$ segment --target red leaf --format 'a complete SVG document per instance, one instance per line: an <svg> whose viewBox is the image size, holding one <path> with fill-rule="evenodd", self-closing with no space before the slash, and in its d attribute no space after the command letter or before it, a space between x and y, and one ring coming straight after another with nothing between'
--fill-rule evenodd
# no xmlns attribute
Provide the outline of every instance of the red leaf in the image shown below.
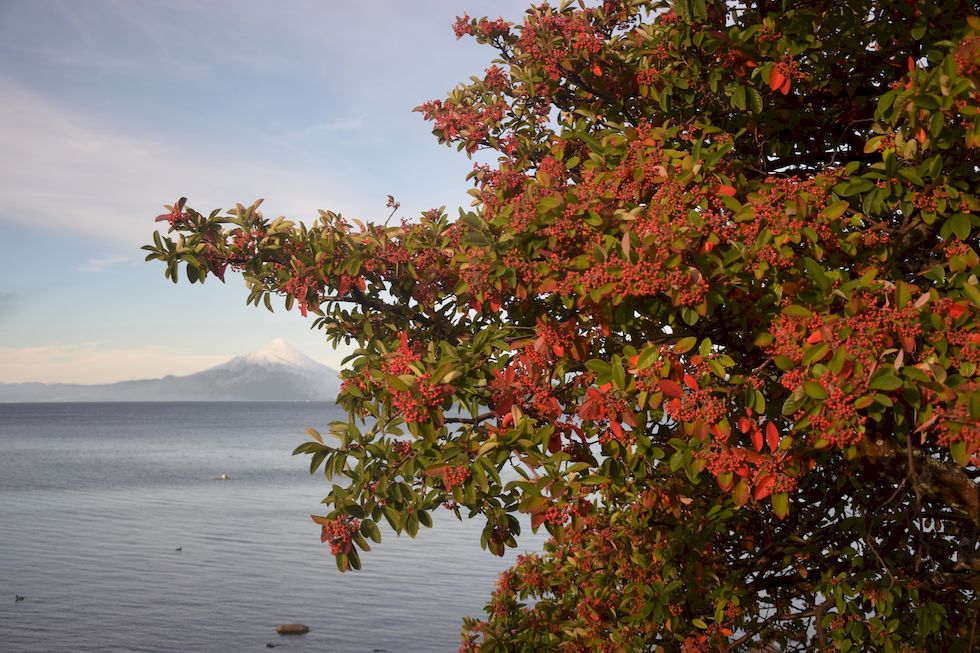
<svg viewBox="0 0 980 653"><path fill-rule="evenodd" d="M553 454L558 453L562 448L561 436L558 432L554 432L549 441L548 448L549 452Z"/></svg>
<svg viewBox="0 0 980 653"><path fill-rule="evenodd" d="M531 520L531 524L533 529L537 529L539 527L545 522L546 517L545 511L537 514L532 515Z"/></svg>
<svg viewBox="0 0 980 653"><path fill-rule="evenodd" d="M676 398L683 396L683 390L680 385L673 381L668 379L661 379L659 383L661 390L668 396Z"/></svg>
<svg viewBox="0 0 980 653"><path fill-rule="evenodd" d="M693 376L685 374L683 378L684 384L693 390L698 390L698 385L696 380Z"/></svg>
<svg viewBox="0 0 980 653"><path fill-rule="evenodd" d="M780 438L778 430L773 421L766 424L766 441L771 451L776 451Z"/></svg>
<svg viewBox="0 0 980 653"><path fill-rule="evenodd" d="M758 429L754 429L751 434L751 440L754 447L756 451L761 451L763 444L763 437L762 432Z"/></svg>
<svg viewBox="0 0 980 653"><path fill-rule="evenodd" d="M595 64L592 68L592 72L597 76L601 77L603 75L602 70L598 64Z"/></svg>
<svg viewBox="0 0 980 653"><path fill-rule="evenodd" d="M752 424L750 420L746 417L741 417L738 421L738 427L741 433L748 433L751 429Z"/></svg>
<svg viewBox="0 0 980 653"><path fill-rule="evenodd" d="M754 496L757 501L763 499L771 494L775 485L775 476L770 474L762 477L756 482L756 488Z"/></svg>
<svg viewBox="0 0 980 653"><path fill-rule="evenodd" d="M787 77L781 86L780 86L779 90L783 95L787 95L790 90L791 86L791 80Z"/></svg>
<svg viewBox="0 0 980 653"><path fill-rule="evenodd" d="M820 331L815 331L805 340L809 344L814 344L821 341L824 337Z"/></svg>
<svg viewBox="0 0 980 653"><path fill-rule="evenodd" d="M718 194L725 196L733 196L736 194L736 190L733 186L727 185L720 185L718 189Z"/></svg>

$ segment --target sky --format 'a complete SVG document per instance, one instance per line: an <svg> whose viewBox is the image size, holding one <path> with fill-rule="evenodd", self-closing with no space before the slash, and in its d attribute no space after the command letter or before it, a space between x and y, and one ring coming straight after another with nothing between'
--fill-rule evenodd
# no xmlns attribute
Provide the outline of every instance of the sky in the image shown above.
<svg viewBox="0 0 980 653"><path fill-rule="evenodd" d="M43 382L100 383L194 372L256 349L280 336L313 359L338 368L347 351L334 351L299 313L245 306L246 293L239 277L194 285L165 281L161 263L144 263L140 246L151 241L155 216L182 195L201 213L263 198L264 214L311 222L320 208L371 221L385 218L388 193L402 203L400 215L410 218L429 208L469 206L465 177L474 164L465 155L439 144L414 108L488 68L495 52L468 39L457 40L450 28L457 15L501 17L518 23L528 0L320 1L279 0L0 0L0 383Z"/></svg>

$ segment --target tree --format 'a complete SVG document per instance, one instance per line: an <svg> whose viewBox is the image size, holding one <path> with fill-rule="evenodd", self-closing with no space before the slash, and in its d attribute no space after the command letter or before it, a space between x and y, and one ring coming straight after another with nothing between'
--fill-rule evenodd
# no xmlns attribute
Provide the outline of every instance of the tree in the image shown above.
<svg viewBox="0 0 980 653"><path fill-rule="evenodd" d="M748 0L744 2L607 0L597 7L566 1L530 8L520 24L462 16L453 29L495 49L497 60L482 76L419 108L440 141L467 152L496 151L497 161L472 171L474 207L451 219L439 208L396 226L355 221L324 211L313 225L264 218L256 205L203 215L178 202L163 217L171 231L146 248L176 283L182 263L190 282L241 271L256 306L282 294L333 341L356 342L338 399L351 417L332 426L329 444L316 431L296 452L311 455L311 468L341 479L325 499L329 512L314 517L341 568L356 567L382 521L412 537L440 506L486 520L480 544L497 555L516 544L522 513L553 536L542 554L526 556L501 577L483 620L465 621L462 651L594 651L811 650L977 650L980 574L978 251L980 6L966 0Z"/></svg>

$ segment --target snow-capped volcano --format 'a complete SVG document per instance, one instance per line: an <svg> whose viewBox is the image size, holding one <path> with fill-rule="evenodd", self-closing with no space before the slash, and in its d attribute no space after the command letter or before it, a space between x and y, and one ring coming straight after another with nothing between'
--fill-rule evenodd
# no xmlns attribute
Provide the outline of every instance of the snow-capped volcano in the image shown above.
<svg viewBox="0 0 980 653"><path fill-rule="evenodd" d="M324 369L330 369L305 355L280 338L276 338L260 349L245 355L236 357L212 369L233 369L245 366L272 366L279 365L292 367L317 373L322 373Z"/></svg>
<svg viewBox="0 0 980 653"><path fill-rule="evenodd" d="M334 401L339 390L339 372L306 356L281 339L276 339L258 350L194 374L98 385L25 383L21 384L0 384L0 401L15 402L56 401Z"/></svg>

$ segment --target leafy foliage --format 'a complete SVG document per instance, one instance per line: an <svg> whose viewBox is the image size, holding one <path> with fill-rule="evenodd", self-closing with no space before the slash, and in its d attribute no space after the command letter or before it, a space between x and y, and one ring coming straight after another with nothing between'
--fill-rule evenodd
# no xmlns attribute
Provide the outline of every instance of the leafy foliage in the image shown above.
<svg viewBox="0 0 980 653"><path fill-rule="evenodd" d="M473 168L474 209L451 219L439 208L396 226L363 223L323 211L313 226L264 218L256 205L204 216L179 202L165 216L171 232L146 248L177 282L182 262L190 282L241 271L257 306L277 294L314 320L332 342L356 342L338 400L351 419L331 426L330 445L317 432L296 450L331 477L344 478L325 498L328 514L315 517L341 568L358 567L368 539L380 541L379 521L414 536L440 506L486 520L481 545L497 554L516 545L521 512L553 535L543 554L526 556L501 577L484 619L465 622L462 650L685 651L779 647L775 650L975 651L978 627L980 497L976 482L980 457L978 196L980 9L975 2L949 0L674 2L611 0L592 5L533 6L520 23L460 17L453 29L497 50L495 64L444 99L418 107L439 139L466 152L496 151L496 165Z"/></svg>

